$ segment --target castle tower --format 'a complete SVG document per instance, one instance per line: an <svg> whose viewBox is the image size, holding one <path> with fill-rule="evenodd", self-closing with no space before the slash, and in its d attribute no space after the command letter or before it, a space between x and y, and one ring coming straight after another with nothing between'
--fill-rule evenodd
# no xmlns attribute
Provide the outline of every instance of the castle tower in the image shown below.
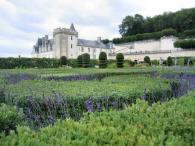
<svg viewBox="0 0 195 146"><path fill-rule="evenodd" d="M66 56L68 58L76 58L73 56L77 56L76 50L78 37L78 33L75 29L73 24L71 24L70 29L64 28L60 28L54 29L53 35L54 41L54 46L53 44L54 52L54 57L56 58L60 58L62 56Z"/></svg>

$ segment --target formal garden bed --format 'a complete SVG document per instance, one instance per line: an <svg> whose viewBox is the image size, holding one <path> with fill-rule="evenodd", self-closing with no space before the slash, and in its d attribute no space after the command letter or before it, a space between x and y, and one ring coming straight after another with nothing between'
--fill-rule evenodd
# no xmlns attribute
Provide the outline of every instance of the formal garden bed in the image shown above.
<svg viewBox="0 0 195 146"><path fill-rule="evenodd" d="M86 69L81 68L71 69L28 69L1 70L0 75L0 112L1 118L0 122L1 132L0 145L14 145L31 144L35 145L38 143L43 145L48 144L52 145L69 144L81 144L86 145L95 144L99 145L106 144L118 144L131 145L135 144L152 145L169 145L167 144L180 145L185 144L190 145L194 143L193 136L194 128L192 124L195 117L193 113L194 94L195 84L195 75L194 68L164 68L158 68L146 67L148 68L104 69L94 69L90 68Z"/></svg>

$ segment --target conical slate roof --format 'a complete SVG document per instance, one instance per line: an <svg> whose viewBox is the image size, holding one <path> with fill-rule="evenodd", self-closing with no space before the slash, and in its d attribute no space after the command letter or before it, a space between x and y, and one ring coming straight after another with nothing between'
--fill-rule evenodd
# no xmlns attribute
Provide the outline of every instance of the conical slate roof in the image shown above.
<svg viewBox="0 0 195 146"><path fill-rule="evenodd" d="M74 25L72 24L71 23L70 30L75 31L76 31Z"/></svg>

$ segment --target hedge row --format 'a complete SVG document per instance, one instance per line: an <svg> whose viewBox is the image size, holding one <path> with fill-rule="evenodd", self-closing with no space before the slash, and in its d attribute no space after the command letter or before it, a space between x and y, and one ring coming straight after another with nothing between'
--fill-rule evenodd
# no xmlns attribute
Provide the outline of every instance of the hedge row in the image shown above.
<svg viewBox="0 0 195 146"><path fill-rule="evenodd" d="M194 133L195 129L194 125L195 119L194 111L195 99L195 92L193 92L180 99L176 99L162 104L156 103L150 106L146 102L138 100L136 104L134 104L130 107L125 107L125 110L120 111L116 111L112 110L108 112L98 112L86 114L79 122L69 119L62 121L58 121L54 126L50 126L43 128L41 128L40 132L31 131L28 127L17 127L17 133L13 131L9 136L2 135L2 137L0 141L0 145L8 146L17 145L87 145L155 145L183 145L187 146L194 145Z"/></svg>
<svg viewBox="0 0 195 146"><path fill-rule="evenodd" d="M42 58L14 58L8 57L10 58L0 58L0 69L6 69L23 68L36 68L34 67L41 68L57 68L61 66L61 64L60 59ZM67 61L67 65L73 67L73 68L78 67L77 63L77 59L68 59ZM94 59L91 59L90 62L89 67L95 67L95 65L98 65L98 60Z"/></svg>
<svg viewBox="0 0 195 146"><path fill-rule="evenodd" d="M179 40L174 43L174 46L177 48L190 49L191 49L195 50L195 40L193 39L190 39L186 40Z"/></svg>
<svg viewBox="0 0 195 146"><path fill-rule="evenodd" d="M159 39L164 36L172 36L170 35L176 36L177 32L173 29L169 28L171 29L166 29L159 32L147 33L133 35L125 37L119 38L117 38L113 39L113 43L116 44L125 43L137 41L152 39Z"/></svg>
<svg viewBox="0 0 195 146"><path fill-rule="evenodd" d="M190 29L192 30L186 30L182 33L178 36L182 39L187 38L195 38L195 29Z"/></svg>

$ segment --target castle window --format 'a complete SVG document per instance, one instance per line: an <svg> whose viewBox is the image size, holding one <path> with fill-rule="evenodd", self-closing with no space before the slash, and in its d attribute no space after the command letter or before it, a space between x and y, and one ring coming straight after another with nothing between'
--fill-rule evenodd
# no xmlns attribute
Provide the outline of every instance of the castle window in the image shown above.
<svg viewBox="0 0 195 146"><path fill-rule="evenodd" d="M73 45L71 43L71 48L73 48Z"/></svg>
<svg viewBox="0 0 195 146"><path fill-rule="evenodd" d="M88 48L88 52L90 52L90 48Z"/></svg>
<svg viewBox="0 0 195 146"><path fill-rule="evenodd" d="M84 48L82 46L81 48L81 52L84 52Z"/></svg>
<svg viewBox="0 0 195 146"><path fill-rule="evenodd" d="M73 37L71 35L71 40L73 40Z"/></svg>

